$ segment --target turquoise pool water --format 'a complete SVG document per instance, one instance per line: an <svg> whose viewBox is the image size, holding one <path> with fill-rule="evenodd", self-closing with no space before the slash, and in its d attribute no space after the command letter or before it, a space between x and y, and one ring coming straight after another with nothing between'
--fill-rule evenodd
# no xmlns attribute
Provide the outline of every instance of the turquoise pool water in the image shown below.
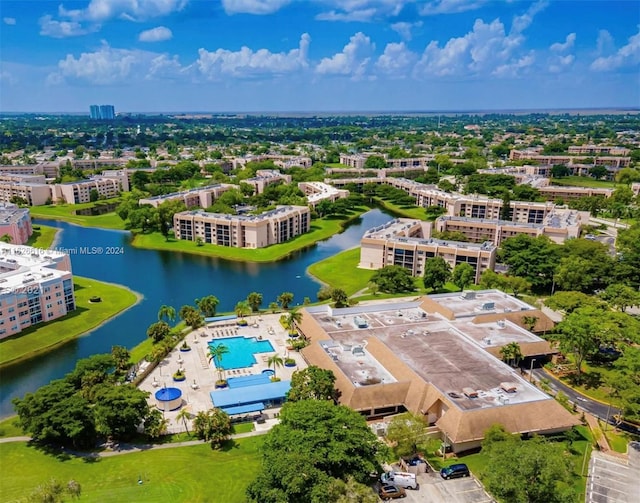
<svg viewBox="0 0 640 503"><path fill-rule="evenodd" d="M226 370L250 367L257 362L254 355L258 353L274 352L275 351L271 343L266 340L259 341L254 337L247 337L237 336L239 337L222 338L208 342L209 346L216 346L219 344L223 344L228 348L229 352L224 354L220 365Z"/></svg>

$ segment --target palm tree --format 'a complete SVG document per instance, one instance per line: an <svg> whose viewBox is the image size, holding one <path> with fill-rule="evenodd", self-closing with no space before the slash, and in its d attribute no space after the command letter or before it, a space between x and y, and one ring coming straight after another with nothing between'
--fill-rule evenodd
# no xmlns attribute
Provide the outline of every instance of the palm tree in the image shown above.
<svg viewBox="0 0 640 503"><path fill-rule="evenodd" d="M286 326L285 327L288 331L291 336L294 332L295 334L296 325L300 324L303 318L303 314L297 307L289 312L285 322Z"/></svg>
<svg viewBox="0 0 640 503"><path fill-rule="evenodd" d="M241 301L237 303L234 309L234 310L236 314L241 320L247 315L251 312L251 308L248 302L245 300L246 301Z"/></svg>
<svg viewBox="0 0 640 503"><path fill-rule="evenodd" d="M280 355L276 354L275 354L270 357L269 358L267 362L269 367L273 366L274 374L274 380L276 377L276 367L282 367L284 363L283 359Z"/></svg>
<svg viewBox="0 0 640 503"><path fill-rule="evenodd" d="M529 331L533 331L538 320L538 317L534 316L523 316L522 318L522 322Z"/></svg>
<svg viewBox="0 0 640 503"><path fill-rule="evenodd" d="M516 364L522 359L523 355L520 347L517 342L512 342L507 344L500 349L500 354L503 361L508 363L511 365Z"/></svg>
<svg viewBox="0 0 640 503"><path fill-rule="evenodd" d="M221 364L223 355L229 353L229 350L227 346L221 343L214 346L209 346L209 361L213 361L215 365L218 372L219 380L222 381L224 380L223 373L224 369L223 369Z"/></svg>
<svg viewBox="0 0 640 503"><path fill-rule="evenodd" d="M171 306L166 305L162 305L158 312L158 321L162 321L165 318L167 322L174 321L176 317L176 313L175 309Z"/></svg>
<svg viewBox="0 0 640 503"><path fill-rule="evenodd" d="M188 425L187 421L192 419L191 418L191 414L188 412L187 408L182 408L178 414L176 416L176 420L178 421L182 420L186 430L187 434L189 434Z"/></svg>
<svg viewBox="0 0 640 503"><path fill-rule="evenodd" d="M6 243L10 243L14 240L13 239L9 234L4 234L0 237L0 241Z"/></svg>

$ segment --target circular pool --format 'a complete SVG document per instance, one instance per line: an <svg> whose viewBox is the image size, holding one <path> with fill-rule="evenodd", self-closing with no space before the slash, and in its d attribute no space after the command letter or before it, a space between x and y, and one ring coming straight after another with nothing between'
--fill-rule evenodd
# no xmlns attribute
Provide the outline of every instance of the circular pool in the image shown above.
<svg viewBox="0 0 640 503"><path fill-rule="evenodd" d="M182 403L182 392L180 389L172 387L166 387L159 390L155 393L155 397L157 401L157 408L163 411L169 411L179 409Z"/></svg>
<svg viewBox="0 0 640 503"><path fill-rule="evenodd" d="M269 375L267 376L273 377L275 375L275 371L272 369L266 369L262 371L262 374Z"/></svg>

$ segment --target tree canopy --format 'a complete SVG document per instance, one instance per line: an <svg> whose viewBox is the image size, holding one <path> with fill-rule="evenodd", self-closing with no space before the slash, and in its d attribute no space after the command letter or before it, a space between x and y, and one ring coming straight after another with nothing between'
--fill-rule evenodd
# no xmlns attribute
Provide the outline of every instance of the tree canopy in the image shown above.
<svg viewBox="0 0 640 503"><path fill-rule="evenodd" d="M338 393L334 386L335 380L335 376L331 370L327 370L311 365L304 369L295 371L292 376L290 389L287 394L287 401L290 402L313 399L318 400L328 400L335 401L338 397Z"/></svg>
<svg viewBox="0 0 640 503"><path fill-rule="evenodd" d="M436 291L442 288L451 276L451 268L447 262L441 257L436 257L426 260L424 267L423 281L425 288L430 288Z"/></svg>
<svg viewBox="0 0 640 503"><path fill-rule="evenodd" d="M381 292L391 293L412 292L415 288L414 281L410 271L402 266L394 265L390 265L377 270L372 276L371 281L377 284Z"/></svg>

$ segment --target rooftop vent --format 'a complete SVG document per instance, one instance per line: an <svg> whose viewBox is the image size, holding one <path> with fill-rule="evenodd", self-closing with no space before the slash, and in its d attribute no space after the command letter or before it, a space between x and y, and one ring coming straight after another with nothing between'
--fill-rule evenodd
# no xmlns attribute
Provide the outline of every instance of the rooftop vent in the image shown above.
<svg viewBox="0 0 640 503"><path fill-rule="evenodd" d="M472 388L468 387L464 387L462 391L468 398L477 398L478 396L478 392Z"/></svg>
<svg viewBox="0 0 640 503"><path fill-rule="evenodd" d="M476 298L476 292L472 291L466 291L461 294L461 298L467 300L472 300Z"/></svg>
<svg viewBox="0 0 640 503"><path fill-rule="evenodd" d="M494 310L495 308L495 302L486 302L482 304L481 309L484 310Z"/></svg>
<svg viewBox="0 0 640 503"><path fill-rule="evenodd" d="M517 391L517 387L516 383L510 382L501 382L500 385L501 389L508 393L516 393Z"/></svg>

